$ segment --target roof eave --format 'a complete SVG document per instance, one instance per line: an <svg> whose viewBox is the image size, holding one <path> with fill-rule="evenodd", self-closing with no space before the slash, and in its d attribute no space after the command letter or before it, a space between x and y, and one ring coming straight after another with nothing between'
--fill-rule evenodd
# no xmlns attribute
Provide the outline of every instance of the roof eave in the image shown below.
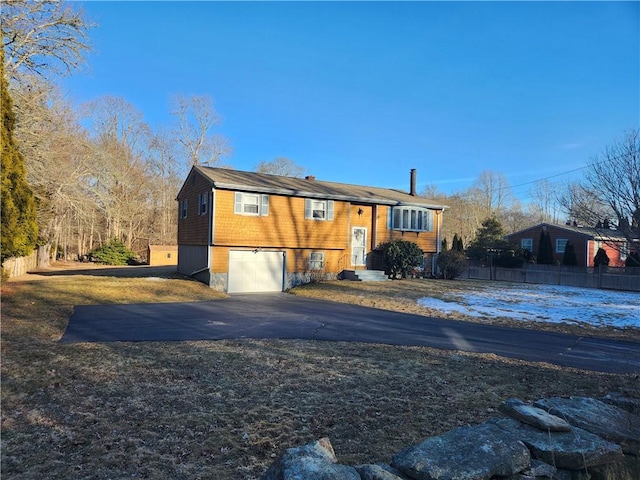
<svg viewBox="0 0 640 480"><path fill-rule="evenodd" d="M361 197L349 195L342 195L319 192L314 192L282 188L265 187L227 183L217 181L213 181L213 187L218 189L227 190L235 190L248 192L265 193L289 196L323 199L383 205L392 206L415 206L437 210L445 210L447 206L442 205L419 203L421 202L409 202L397 200L393 200L380 197Z"/></svg>

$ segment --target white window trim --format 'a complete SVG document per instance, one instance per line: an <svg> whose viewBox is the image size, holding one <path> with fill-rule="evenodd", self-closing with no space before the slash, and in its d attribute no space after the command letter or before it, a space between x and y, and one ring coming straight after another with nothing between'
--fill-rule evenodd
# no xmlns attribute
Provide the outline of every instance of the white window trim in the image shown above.
<svg viewBox="0 0 640 480"><path fill-rule="evenodd" d="M427 208L411 206L401 206L397 207L389 207L388 230L425 232L433 232L435 227L434 222L435 215L433 210Z"/></svg>
<svg viewBox="0 0 640 480"><path fill-rule="evenodd" d="M522 238L520 244L521 242L521 248L530 252L533 252L533 238ZM525 246L525 242L526 244L528 246Z"/></svg>
<svg viewBox="0 0 640 480"><path fill-rule="evenodd" d="M555 252L558 253L564 253L568 239L556 239L555 246ZM562 249L560 249L560 245L562 244Z"/></svg>
<svg viewBox="0 0 640 480"><path fill-rule="evenodd" d="M323 270L325 267L325 253L321 251L313 251L315 252L310 252L308 262L308 270Z"/></svg>
<svg viewBox="0 0 640 480"><path fill-rule="evenodd" d="M322 221L332 221L334 218L334 200L323 200L311 199L307 198L305 201L305 219L311 220ZM321 209L314 209L314 202L321 204L323 208L324 217L314 217L313 212Z"/></svg>
<svg viewBox="0 0 640 480"><path fill-rule="evenodd" d="M263 194L244 192L235 192L234 201L234 213L239 215L252 216L268 216L269 212L269 195ZM256 205L256 203L249 203L245 201L249 197L257 197L257 212L249 212L245 211L245 207L249 205Z"/></svg>

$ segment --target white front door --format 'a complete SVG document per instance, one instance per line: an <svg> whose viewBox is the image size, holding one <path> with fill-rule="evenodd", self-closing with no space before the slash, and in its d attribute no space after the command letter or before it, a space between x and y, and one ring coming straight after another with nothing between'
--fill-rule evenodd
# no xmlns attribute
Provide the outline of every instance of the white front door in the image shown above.
<svg viewBox="0 0 640 480"><path fill-rule="evenodd" d="M366 266L366 245L367 229L363 227L353 227L352 232L351 264L354 266Z"/></svg>

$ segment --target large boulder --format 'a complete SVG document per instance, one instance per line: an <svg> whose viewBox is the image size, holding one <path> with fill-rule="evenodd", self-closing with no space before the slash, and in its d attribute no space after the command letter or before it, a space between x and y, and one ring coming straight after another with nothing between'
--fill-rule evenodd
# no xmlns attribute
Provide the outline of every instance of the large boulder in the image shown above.
<svg viewBox="0 0 640 480"><path fill-rule="evenodd" d="M304 446L289 449L262 475L261 480L361 480L360 474L352 467L338 464L333 448L328 438L323 438Z"/></svg>
<svg viewBox="0 0 640 480"><path fill-rule="evenodd" d="M418 445L406 448L394 456L391 465L412 478L418 480L485 480L495 476L507 477L522 471L530 465L530 453L526 446L516 438L503 431L496 425L487 422L473 427L461 427L436 437L429 438Z"/></svg>
<svg viewBox="0 0 640 480"><path fill-rule="evenodd" d="M569 432L546 432L511 418L502 418L489 421L523 442L531 451L533 457L562 469L579 470L592 466L622 461L623 457L622 449L616 444L603 439L585 430L575 427Z"/></svg>
<svg viewBox="0 0 640 480"><path fill-rule="evenodd" d="M499 410L512 418L545 431L571 431L571 425L564 420L540 408L527 404L515 398L511 398L506 400L499 406Z"/></svg>
<svg viewBox="0 0 640 480"><path fill-rule="evenodd" d="M617 444L621 445L623 452L635 455L640 455L640 417L618 407L603 402L593 398L581 397L575 397L563 398L555 397L547 399L538 400L534 405L566 420L572 424Z"/></svg>

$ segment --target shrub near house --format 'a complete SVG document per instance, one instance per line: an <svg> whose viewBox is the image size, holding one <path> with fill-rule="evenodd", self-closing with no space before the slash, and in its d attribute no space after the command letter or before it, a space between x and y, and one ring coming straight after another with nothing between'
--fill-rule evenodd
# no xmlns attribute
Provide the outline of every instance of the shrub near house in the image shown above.
<svg viewBox="0 0 640 480"><path fill-rule="evenodd" d="M424 253L415 243L403 240L396 240L379 245L378 249L382 254L385 265L385 271L392 279L406 278L412 275L415 269L422 266L424 259Z"/></svg>

